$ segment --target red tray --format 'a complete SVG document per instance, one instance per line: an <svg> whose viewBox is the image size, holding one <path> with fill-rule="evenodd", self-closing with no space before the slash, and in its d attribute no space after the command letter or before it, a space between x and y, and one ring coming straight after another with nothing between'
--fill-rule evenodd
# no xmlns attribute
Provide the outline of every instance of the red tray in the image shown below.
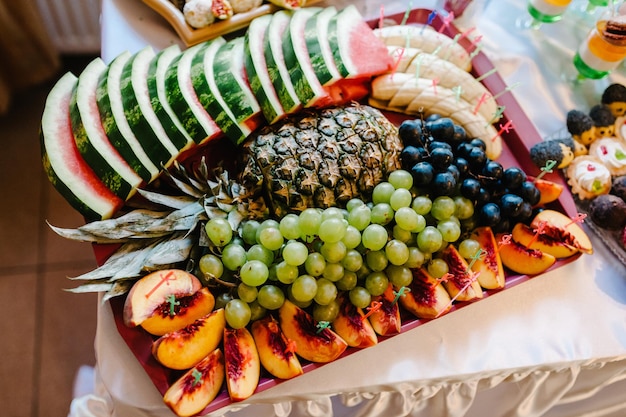
<svg viewBox="0 0 626 417"><path fill-rule="evenodd" d="M541 172L532 162L529 155L529 148L542 140L533 124L527 117L510 91L505 91L507 86L496 72L483 79L483 83L494 96L498 95L497 101L500 106L504 106L502 124L512 121L514 129L502 134L504 144L502 155L498 160L504 167L519 166L529 175L536 176ZM126 342L160 393L164 394L170 386L183 372L166 369L154 359L151 353L151 345L154 338L140 328L130 328L124 325L122 317L123 297L118 297L110 300L118 331ZM560 211L572 217L578 212L570 192L565 191L556 202L550 204L550 208ZM487 57L481 52L474 56L472 73L476 77L492 71L494 67ZM204 415L231 404L227 391L224 387L222 391L199 415ZM484 291L485 298L533 278L526 275L517 275L509 273L506 278L506 287L501 291ZM411 11L406 22L410 24L426 24L432 10L416 9ZM430 24L452 38L460 32L452 25L445 25L438 13ZM416 318L407 314L403 318L402 332L408 331L430 321ZM94 248L97 260L100 265L115 250L115 246L102 245ZM277 385L283 381L271 377L263 373L256 392L260 392ZM564 178L556 171L543 177L560 184L568 191ZM468 38L463 38L458 42L470 53L475 47ZM551 270L578 259L580 254L567 259L557 261ZM304 372L308 372L325 364L306 363L303 361ZM402 13L384 18L401 23L406 16ZM456 302L449 314L465 306L470 303ZM341 357L357 353L359 349L348 348ZM400 116L389 114L390 119L397 123L401 121ZM369 22L371 27L377 27L379 20ZM220 141L215 141L211 146L220 147ZM379 342L384 342L385 338L379 336Z"/></svg>

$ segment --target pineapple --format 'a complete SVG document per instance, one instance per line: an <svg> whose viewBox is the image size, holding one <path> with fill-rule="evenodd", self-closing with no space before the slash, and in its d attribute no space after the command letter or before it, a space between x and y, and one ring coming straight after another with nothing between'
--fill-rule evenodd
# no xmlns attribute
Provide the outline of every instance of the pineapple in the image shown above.
<svg viewBox="0 0 626 417"><path fill-rule="evenodd" d="M246 142L242 150L242 166L239 181L256 198L265 198L266 203L278 218L290 212L301 211L308 207L326 208L333 206L343 207L352 198L368 199L374 187L392 171L400 168L399 157L402 147L396 128L377 110L367 106L355 105L300 113L276 124L265 127Z"/></svg>
<svg viewBox="0 0 626 417"><path fill-rule="evenodd" d="M130 284L144 273L187 262L194 247L210 246L203 227L197 227L213 217L226 217L234 231L244 219L262 220L273 214L276 218L311 207L344 206L352 197L368 201L375 186L386 178L390 172L400 168L401 141L396 128L374 107L355 105L307 111L264 128L250 137L243 146L236 164L239 174L235 180L219 166L209 169L203 157L192 173L176 162L163 179L180 191L174 195L164 194L165 186L158 191L138 190L143 206L116 218L89 223L76 229L65 229L51 226L56 233L68 239L95 243L122 243L121 247L98 269L71 279L82 281L82 285L69 291L78 292L105 291L103 301L128 291Z"/></svg>

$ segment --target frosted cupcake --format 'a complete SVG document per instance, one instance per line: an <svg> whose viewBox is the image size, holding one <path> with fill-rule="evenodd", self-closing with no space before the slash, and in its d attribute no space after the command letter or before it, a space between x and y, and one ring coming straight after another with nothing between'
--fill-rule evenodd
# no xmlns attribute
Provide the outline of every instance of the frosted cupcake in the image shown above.
<svg viewBox="0 0 626 417"><path fill-rule="evenodd" d="M596 157L605 165L613 176L626 175L626 143L623 141L614 137L610 138L606 137L597 140L592 143L589 148L589 155Z"/></svg>
<svg viewBox="0 0 626 417"><path fill-rule="evenodd" d="M582 200L592 199L600 195L609 193L611 186L611 174L606 166L597 158L593 156L586 155L576 157L568 167L567 170L568 184L570 185L572 193L576 195Z"/></svg>

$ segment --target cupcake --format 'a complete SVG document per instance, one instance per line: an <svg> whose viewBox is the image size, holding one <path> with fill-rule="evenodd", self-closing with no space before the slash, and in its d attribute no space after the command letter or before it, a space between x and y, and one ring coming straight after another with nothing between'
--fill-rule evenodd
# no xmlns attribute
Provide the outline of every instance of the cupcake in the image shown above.
<svg viewBox="0 0 626 417"><path fill-rule="evenodd" d="M595 128L595 132L596 138L610 137L614 136L615 130L615 126L616 118L612 113L609 107L603 104L597 104L590 109L589 114L594 123Z"/></svg>
<svg viewBox="0 0 626 417"><path fill-rule="evenodd" d="M569 111L567 114L566 121L567 130L572 136L576 143L582 145L584 149L583 154L587 151L586 147L594 140L596 139L595 130L595 125L593 119L586 113L582 111L574 109ZM582 151L580 147L576 147L575 151L576 157Z"/></svg>
<svg viewBox="0 0 626 417"><path fill-rule="evenodd" d="M615 83L608 86L604 91L601 97L601 103L609 107L613 115L617 118L626 115L626 86L618 83Z"/></svg>
<svg viewBox="0 0 626 417"><path fill-rule="evenodd" d="M619 197L611 194L604 194L606 195L601 195L592 200L589 207L589 214L592 221L598 226L605 229L615 230L619 230L626 226L626 202Z"/></svg>
<svg viewBox="0 0 626 417"><path fill-rule="evenodd" d="M598 196L609 193L611 186L611 175L607 167L598 159L592 156L577 156L568 167L567 170L568 184L570 185L572 193L576 195L582 200L592 199Z"/></svg>
<svg viewBox="0 0 626 417"><path fill-rule="evenodd" d="M589 148L589 155L598 158L610 171L611 175L616 176L626 175L626 143L616 138L601 138L593 142Z"/></svg>

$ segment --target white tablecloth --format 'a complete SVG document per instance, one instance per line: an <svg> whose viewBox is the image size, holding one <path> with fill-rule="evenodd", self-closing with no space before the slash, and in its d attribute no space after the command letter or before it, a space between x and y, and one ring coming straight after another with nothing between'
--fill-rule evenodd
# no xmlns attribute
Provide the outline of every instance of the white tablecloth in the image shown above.
<svg viewBox="0 0 626 417"><path fill-rule="evenodd" d="M215 413L236 416L396 416L587 417L626 416L626 268L616 260L599 239L592 235L595 253L473 304L369 348L255 395L247 401ZM463 25L476 25L483 38L484 49L509 85L517 85L514 94L542 135L546 136L563 129L566 112L573 108L585 109L598 102L600 93L610 80L586 83L575 88L561 81L560 74L567 67L574 47L584 35L584 29L576 29L575 16L534 33L515 29L515 18L525 15L523 0L491 1L478 22L465 19ZM95 344L97 359L95 392L75 399L70 416L75 417L93 416L104 417L174 416L163 404L161 396L117 332L109 305L100 306ZM138 0L103 0L103 57L107 62L124 50L137 51L148 43L159 49L178 41L170 28ZM387 12L406 10L407 1L384 5ZM413 2L413 7L433 7L427 2ZM369 17L377 17L371 7Z"/></svg>

